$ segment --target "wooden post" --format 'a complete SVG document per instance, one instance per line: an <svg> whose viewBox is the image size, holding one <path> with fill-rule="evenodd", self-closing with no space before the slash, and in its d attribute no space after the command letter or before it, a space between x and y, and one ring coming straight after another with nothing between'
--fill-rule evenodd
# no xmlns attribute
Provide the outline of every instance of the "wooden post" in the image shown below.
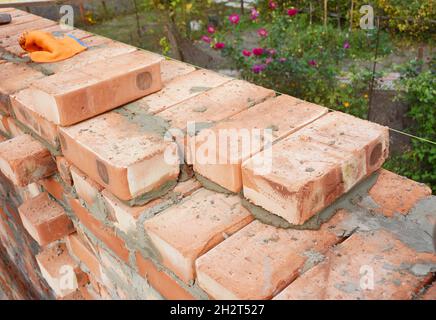
<svg viewBox="0 0 436 320"><path fill-rule="evenodd" d="M312 12L313 12L312 1L310 1L309 6L310 23L311 26L312 24L313 17Z"/></svg>
<svg viewBox="0 0 436 320"><path fill-rule="evenodd" d="M244 15L244 10L245 12L244 5L244 0L240 0L240 5L241 15Z"/></svg>
<svg viewBox="0 0 436 320"><path fill-rule="evenodd" d="M137 5L136 0L133 0L134 5L135 9L136 22L137 26L138 41L140 41L141 35L140 23L139 18L138 6Z"/></svg>
<svg viewBox="0 0 436 320"><path fill-rule="evenodd" d="M328 26L327 25L328 13L328 0L324 0L324 27Z"/></svg>

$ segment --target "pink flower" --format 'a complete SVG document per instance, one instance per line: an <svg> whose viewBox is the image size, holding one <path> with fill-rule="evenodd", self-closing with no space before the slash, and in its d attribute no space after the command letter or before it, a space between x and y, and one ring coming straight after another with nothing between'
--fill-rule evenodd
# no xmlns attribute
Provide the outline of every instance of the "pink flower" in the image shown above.
<svg viewBox="0 0 436 320"><path fill-rule="evenodd" d="M269 64L273 62L273 58L269 57L265 60L266 65L267 64Z"/></svg>
<svg viewBox="0 0 436 320"><path fill-rule="evenodd" d="M316 61L312 59L313 60L308 61L308 64L311 66L315 66L313 67L317 66L317 62Z"/></svg>
<svg viewBox="0 0 436 320"><path fill-rule="evenodd" d="M252 70L253 72L257 74L262 72L266 67L266 65L264 64L255 64L257 65L253 65Z"/></svg>
<svg viewBox="0 0 436 320"><path fill-rule="evenodd" d="M262 55L264 51L263 48L254 48L252 51L254 55L258 56Z"/></svg>
<svg viewBox="0 0 436 320"><path fill-rule="evenodd" d="M259 16L259 12L255 9L257 8L252 8L251 10L251 14L250 16L251 20L256 20Z"/></svg>
<svg viewBox="0 0 436 320"><path fill-rule="evenodd" d="M214 34L216 30L214 26L208 26L207 28L207 32L210 34Z"/></svg>
<svg viewBox="0 0 436 320"><path fill-rule="evenodd" d="M267 37L268 35L268 31L264 28L262 28L257 31L257 32L260 37Z"/></svg>
<svg viewBox="0 0 436 320"><path fill-rule="evenodd" d="M221 42L217 42L214 46L215 49L219 50L225 48L225 44Z"/></svg>
<svg viewBox="0 0 436 320"><path fill-rule="evenodd" d="M240 16L237 14L232 14L229 16L229 20L232 24L236 24L235 25L239 23L240 19Z"/></svg>
<svg viewBox="0 0 436 320"><path fill-rule="evenodd" d="M201 38L201 40L205 42L206 43L211 43L211 39L212 40L209 36L205 35L204 34Z"/></svg>
<svg viewBox="0 0 436 320"><path fill-rule="evenodd" d="M270 9L275 10L277 7L277 3L276 3L273 1L269 1L269 2L268 4Z"/></svg>
<svg viewBox="0 0 436 320"><path fill-rule="evenodd" d="M252 53L251 51L244 49L242 52L242 54L246 57L250 57Z"/></svg>
<svg viewBox="0 0 436 320"><path fill-rule="evenodd" d="M268 54L272 56L276 55L276 50L274 49L269 49L268 52Z"/></svg>
<svg viewBox="0 0 436 320"><path fill-rule="evenodd" d="M292 16L290 17L294 16L298 13L298 9L292 8L290 9L288 9L287 12L288 16Z"/></svg>
<svg viewBox="0 0 436 320"><path fill-rule="evenodd" d="M284 57L282 57L278 60L282 63L283 63L287 61L288 60Z"/></svg>
<svg viewBox="0 0 436 320"><path fill-rule="evenodd" d="M344 49L349 49L351 46L349 42L347 41L346 40L343 46Z"/></svg>

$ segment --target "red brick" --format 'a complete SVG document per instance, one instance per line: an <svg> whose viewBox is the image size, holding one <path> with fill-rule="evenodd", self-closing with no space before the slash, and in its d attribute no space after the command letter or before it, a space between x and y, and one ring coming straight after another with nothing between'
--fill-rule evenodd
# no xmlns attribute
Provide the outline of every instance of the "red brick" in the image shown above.
<svg viewBox="0 0 436 320"><path fill-rule="evenodd" d="M94 181L108 189L116 196L122 200L130 200L145 193L158 189L167 182L176 180L179 173L179 163L168 163L165 159L165 152L176 154L176 144L171 141L164 141L159 130L165 131L165 126L162 121L149 115L142 116L134 110L122 108L116 111L107 113L73 126L60 129L62 150L65 157Z"/></svg>
<svg viewBox="0 0 436 320"><path fill-rule="evenodd" d="M199 123L205 123L223 120L240 112L270 97L274 96L274 91L266 89L241 80L233 80L215 88L207 91L190 99L176 105L159 113L157 115L171 122L171 128L186 129L188 121Z"/></svg>
<svg viewBox="0 0 436 320"><path fill-rule="evenodd" d="M426 291L422 297L423 300L436 300L436 282L434 282L432 286L431 284L430 286Z"/></svg>
<svg viewBox="0 0 436 320"><path fill-rule="evenodd" d="M10 117L6 117L8 132L9 136L13 137L17 137L22 135L26 135L26 133L23 129L23 128L19 126L17 121L14 118Z"/></svg>
<svg viewBox="0 0 436 320"><path fill-rule="evenodd" d="M28 135L22 135L15 138L0 143L0 168L4 175L8 177L16 186L25 186L31 183L53 174L56 170L56 165L51 156L50 152L39 142Z"/></svg>
<svg viewBox="0 0 436 320"><path fill-rule="evenodd" d="M210 180L231 191L237 193L242 189L242 182L241 165L244 160L261 150L268 141L272 143L296 131L327 113L328 109L285 95L270 99L217 124L208 130L204 130L189 142L193 156L191 159L194 163L194 170ZM249 140L236 132L229 134L231 139L236 139L237 145L233 147L233 142L225 138L220 138L226 129L229 133L233 130L244 130L248 135ZM266 140L265 129L271 130L272 136ZM254 130L262 130L259 136L253 136ZM208 156L196 161L196 157L203 154Z"/></svg>
<svg viewBox="0 0 436 320"><path fill-rule="evenodd" d="M168 59L166 59L162 61L161 66L161 75L162 81L165 85L166 84L177 77L183 76L188 74L196 70L196 68L185 63L179 61Z"/></svg>
<svg viewBox="0 0 436 320"><path fill-rule="evenodd" d="M31 68L24 64L20 64L8 62L1 65L0 82L0 111L6 114L10 114L10 110L11 106L9 95L10 95L29 86L31 82L44 77L44 75L40 72Z"/></svg>
<svg viewBox="0 0 436 320"><path fill-rule="evenodd" d="M28 91L24 91L19 97L13 96L10 97L11 102L11 106L17 120L29 128L36 134L46 141L50 145L55 149L59 149L60 147L58 135L58 130L56 125L39 114L35 110L32 103L33 99L30 95Z"/></svg>
<svg viewBox="0 0 436 320"><path fill-rule="evenodd" d="M108 64L115 66L121 62L115 63L113 62L127 57L134 52L139 53L135 47L111 40L107 40L109 41L97 46L92 46L86 50L68 59L51 63L46 63L37 66L41 69L44 70L46 74L65 74L77 69L84 70L86 71L87 66L94 65L94 64L101 65L107 60ZM154 58L159 56L152 54L148 54L141 57L137 57L150 61L149 58ZM97 37L100 38L100 42L102 41L101 37ZM83 42L87 42L86 38ZM127 66L120 66L123 68ZM92 39L96 39L94 36Z"/></svg>
<svg viewBox="0 0 436 320"><path fill-rule="evenodd" d="M136 224L140 216L148 211L152 211L153 209L158 207L168 200L164 198L158 198L142 206L129 206L118 199L106 190L102 190L102 194L106 201L106 204L111 214L115 219L115 226L126 233L136 230ZM187 181L178 183L169 196L174 195L180 198L188 196L201 187L200 183L196 179L191 179Z"/></svg>
<svg viewBox="0 0 436 320"><path fill-rule="evenodd" d="M343 215L336 215L331 221L323 225L320 230L309 230L281 229L255 221L250 224L197 260L196 265L198 283L213 299L270 299L284 288L306 269L319 262L323 255L329 248L340 240L337 234L335 226L337 222L343 219Z"/></svg>
<svg viewBox="0 0 436 320"><path fill-rule="evenodd" d="M23 203L18 209L23 225L30 235L37 241L39 245L43 246L74 232L73 224L62 207L57 203L49 198L48 194L44 192L37 196Z"/></svg>
<svg viewBox="0 0 436 320"><path fill-rule="evenodd" d="M416 276L407 265L413 266L421 264L434 264L436 260L436 255L427 253L419 253L405 245L391 234L381 230L379 231L353 234L350 238L331 250L324 261L310 270L295 281L276 297L276 299L292 300L297 299L333 299L337 300L362 299L378 300L391 299L399 300L411 299L424 282L427 277L423 276Z"/></svg>
<svg viewBox="0 0 436 320"><path fill-rule="evenodd" d="M231 80L231 78L222 76L215 72L204 70L198 70L187 74L173 78L170 82L169 80L160 91L145 97L134 102L134 104L151 114L156 114L190 98L197 96L202 93L219 86Z"/></svg>
<svg viewBox="0 0 436 320"><path fill-rule="evenodd" d="M71 174L71 165L65 157L61 156L57 156L56 159L56 163L59 174L61 178L67 185L72 186L73 182Z"/></svg>
<svg viewBox="0 0 436 320"><path fill-rule="evenodd" d="M91 213L84 208L77 199L69 199L69 202L72 209L77 217L83 225L99 239L111 250L121 259L128 264L129 258L129 252L126 247L124 242L121 238L116 235L114 231L92 216Z"/></svg>
<svg viewBox="0 0 436 320"><path fill-rule="evenodd" d="M333 112L326 115L274 145L272 149L271 169L266 172L260 172L257 164L267 160L264 153L259 153L243 163L242 172L244 196L254 203L294 224L300 225L329 205L363 179L379 168L388 156L389 133L387 128L338 112Z"/></svg>
<svg viewBox="0 0 436 320"><path fill-rule="evenodd" d="M162 264L171 270L182 280L187 283L195 278L194 262L197 258L246 225L253 220L251 214L241 206L239 197L216 193L205 189L200 189L180 203L145 221L144 226L145 230L162 259Z"/></svg>
<svg viewBox="0 0 436 320"><path fill-rule="evenodd" d="M103 187L93 181L88 177L81 171L74 166L71 166L71 172L74 185L77 195L90 207L94 206L98 200L98 195L103 189Z"/></svg>
<svg viewBox="0 0 436 320"><path fill-rule="evenodd" d="M165 298L169 300L196 300L193 296L174 279L164 271L157 268L153 262L149 259L145 259L138 253L136 253L136 258L138 270L140 275L145 278L152 287L156 290Z"/></svg>
<svg viewBox="0 0 436 320"><path fill-rule="evenodd" d="M84 285L88 282L86 274L82 271L78 265L69 254L65 244L59 243L49 247L45 247L42 252L37 255L36 258L42 274L44 278L55 293L57 298L62 298L68 296L76 291L79 287Z"/></svg>
<svg viewBox="0 0 436 320"><path fill-rule="evenodd" d="M89 270L93 277L94 277L101 282L102 267L97 257L93 251L83 243L77 234L70 234L66 239L66 244L71 255L75 257L85 265Z"/></svg>
<svg viewBox="0 0 436 320"><path fill-rule="evenodd" d="M32 31L37 30L56 25L56 22L51 20L45 19L34 15L35 19L24 23L16 24L12 23L4 26L0 29L0 39L3 39L9 36L17 35L22 33L26 31Z"/></svg>
<svg viewBox="0 0 436 320"><path fill-rule="evenodd" d="M37 183L44 188L44 190L48 192L48 193L59 201L62 202L64 201L64 196L67 192L64 187L58 180L60 178L55 178L55 176L54 176L43 179L42 179Z"/></svg>
<svg viewBox="0 0 436 320"><path fill-rule="evenodd" d="M160 58L154 55L137 51L134 52L92 63L74 69L68 72L62 72L33 82L30 88L16 94L18 99L27 94L32 98L32 108L38 113L56 124L66 126L71 125L120 106L131 101L142 97L161 89L160 66Z"/></svg>
<svg viewBox="0 0 436 320"><path fill-rule="evenodd" d="M369 191L369 195L380 207L376 210L382 213L386 216L391 217L396 213L407 214L414 206L417 202L423 198L430 196L432 192L430 188L424 184L419 183L383 169L382 168L376 182Z"/></svg>

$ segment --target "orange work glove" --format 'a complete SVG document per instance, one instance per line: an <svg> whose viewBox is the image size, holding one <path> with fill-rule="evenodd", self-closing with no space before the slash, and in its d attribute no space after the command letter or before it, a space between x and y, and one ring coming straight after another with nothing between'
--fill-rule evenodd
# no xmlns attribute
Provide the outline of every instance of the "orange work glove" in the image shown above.
<svg viewBox="0 0 436 320"><path fill-rule="evenodd" d="M54 62L64 60L69 58L87 49L74 39L69 37L65 37L61 39L55 37L49 33L41 31L32 31L30 32L25 32L20 36L19 41L20 46L26 51L30 53L31 60L35 62Z"/></svg>

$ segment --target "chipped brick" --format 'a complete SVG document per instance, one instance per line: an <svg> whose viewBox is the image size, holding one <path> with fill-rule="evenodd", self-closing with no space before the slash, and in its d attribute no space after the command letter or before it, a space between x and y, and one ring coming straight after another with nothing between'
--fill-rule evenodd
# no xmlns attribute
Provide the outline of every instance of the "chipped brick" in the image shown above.
<svg viewBox="0 0 436 320"><path fill-rule="evenodd" d="M63 208L57 203L49 198L48 193L44 192L37 196L24 202L18 209L23 225L30 235L37 241L40 246L43 246L52 242L58 240L71 233L74 232L74 226Z"/></svg>
<svg viewBox="0 0 436 320"><path fill-rule="evenodd" d="M52 175L56 170L56 165L51 156L50 152L39 142L28 135L21 135L17 137L0 143L0 170L16 185L21 187L37 181L45 177Z"/></svg>
<svg viewBox="0 0 436 320"><path fill-rule="evenodd" d="M240 203L240 199L236 196L230 196L213 192L205 189L200 189L180 203L166 210L145 222L143 227L162 258L162 264L170 269L181 279L186 282L193 280L195 275L194 263L197 258L246 225L253 220L251 215Z"/></svg>
<svg viewBox="0 0 436 320"><path fill-rule="evenodd" d="M261 172L258 163L263 164L265 160L263 152L258 154L244 162L242 171L244 196L257 205L283 218L292 224L301 225L314 215L329 205L335 200L348 191L361 180L380 168L388 154L388 128L372 123L338 112L332 112L315 121L310 125L300 130L274 145L272 149L272 168L267 172Z"/></svg>

